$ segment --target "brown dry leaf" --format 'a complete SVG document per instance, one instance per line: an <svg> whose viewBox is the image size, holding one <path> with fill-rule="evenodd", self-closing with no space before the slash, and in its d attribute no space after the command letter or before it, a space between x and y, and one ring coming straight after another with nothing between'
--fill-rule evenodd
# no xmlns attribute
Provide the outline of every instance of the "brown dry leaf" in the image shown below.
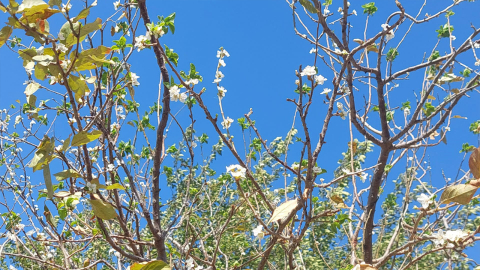
<svg viewBox="0 0 480 270"><path fill-rule="evenodd" d="M472 153L470 156L469 161L469 166L470 170L473 175L475 179L480 179L480 148L476 148Z"/></svg>

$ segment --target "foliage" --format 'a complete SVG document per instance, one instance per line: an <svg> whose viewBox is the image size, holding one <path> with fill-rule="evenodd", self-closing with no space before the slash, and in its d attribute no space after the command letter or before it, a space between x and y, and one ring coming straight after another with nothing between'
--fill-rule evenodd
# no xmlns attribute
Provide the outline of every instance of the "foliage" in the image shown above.
<svg viewBox="0 0 480 270"><path fill-rule="evenodd" d="M290 88L288 101L296 110L291 126L287 132L267 141L253 118L253 109L235 120L229 117L222 71L230 54L223 46L218 49L213 91L206 92L208 86L198 89L204 78L193 62L180 71L180 55L165 43L175 34L176 13L150 20L145 0L114 1L115 16L91 17L97 1L73 8L68 0L0 1L0 8L8 17L6 25L0 31L0 46L17 54L26 71L25 99L0 112L0 151L3 234L0 262L1 268L42 269L225 269L423 269L442 268L447 263L451 269L471 269L479 266L466 254L476 243L480 229L480 200L476 193L480 185L480 149L464 141L460 151L469 162L461 162L456 179L445 178L445 184L431 181L432 169L426 154L443 142L460 116L453 114L463 97L478 98L480 78L478 53L480 28L474 28L464 41L453 46L452 9L460 5L468 7L470 1L460 0L420 20L396 1L397 10L379 27L367 24L380 11L374 2L362 4L366 29L353 30L351 20L358 13L345 1L335 14L328 9L334 2L311 0L287 1L292 9L295 32L315 48L311 51L315 65L302 65L294 72L296 88ZM445 22L436 32L439 40L421 60L397 51L412 28L434 20ZM143 106L138 103L140 81L131 57L143 50L154 56L161 76L158 93L148 93L151 103ZM338 150L338 156L322 156L327 140ZM398 85L404 81L417 85L412 96ZM407 33L395 46L385 48L400 30ZM480 120L475 120L468 129L477 137L480 132ZM205 102L212 92L218 103L218 108ZM336 168L327 171L327 160L337 160ZM342 134L348 134L349 140L341 141ZM235 160L234 164L224 164L228 158Z"/></svg>

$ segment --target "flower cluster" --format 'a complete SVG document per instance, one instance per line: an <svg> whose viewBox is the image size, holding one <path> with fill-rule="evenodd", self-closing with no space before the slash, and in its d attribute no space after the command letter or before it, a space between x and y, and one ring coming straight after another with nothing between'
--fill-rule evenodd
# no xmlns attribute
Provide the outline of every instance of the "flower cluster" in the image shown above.
<svg viewBox="0 0 480 270"><path fill-rule="evenodd" d="M454 246L453 242L454 243L465 238L469 234L460 230L452 230L444 231L441 229L437 232L432 234L432 236L436 238L432 240L437 247L444 246L446 242L447 243L446 247L449 248L455 247Z"/></svg>
<svg viewBox="0 0 480 270"><path fill-rule="evenodd" d="M180 93L180 89L178 86L174 85L169 89L170 91L170 97L172 101L179 101L183 103L185 103L186 100L188 96L187 96L186 92L182 93Z"/></svg>
<svg viewBox="0 0 480 270"><path fill-rule="evenodd" d="M347 113L344 108L342 103L338 102L337 103L338 115L341 116L342 120L345 120L347 115Z"/></svg>
<svg viewBox="0 0 480 270"><path fill-rule="evenodd" d="M223 129L227 129L230 128L231 124L235 121L229 117L228 117L224 119L224 122L223 120L221 124L223 128Z"/></svg>
<svg viewBox="0 0 480 270"><path fill-rule="evenodd" d="M138 52L144 49L144 47L145 49L147 44L150 44L150 39L151 37L148 31L146 34L147 35L141 35L137 37L135 37L135 42L134 47L138 49L137 50Z"/></svg>

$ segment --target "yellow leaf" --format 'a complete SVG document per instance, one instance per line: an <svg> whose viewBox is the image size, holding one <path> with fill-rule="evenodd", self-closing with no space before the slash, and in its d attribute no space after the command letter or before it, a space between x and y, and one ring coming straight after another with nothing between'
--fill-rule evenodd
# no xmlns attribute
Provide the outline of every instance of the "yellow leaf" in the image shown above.
<svg viewBox="0 0 480 270"><path fill-rule="evenodd" d="M124 188L121 184L117 183L114 183L114 184L107 186L106 187L107 190L111 190L118 189L125 190L125 186Z"/></svg>
<svg viewBox="0 0 480 270"><path fill-rule="evenodd" d="M458 184L460 185L456 185L448 187L445 190L442 194L440 199L440 203L447 204L451 202L456 202L464 205L469 203L478 188L478 187L468 184Z"/></svg>
<svg viewBox="0 0 480 270"><path fill-rule="evenodd" d="M138 263L134 263L134 264L130 266L130 270L169 270L171 269L169 265L166 263L160 260L156 260L154 261Z"/></svg>
<svg viewBox="0 0 480 270"><path fill-rule="evenodd" d="M73 138L71 144L72 148L74 146L80 146L86 144L95 140L99 138L102 134L102 132L98 130L96 130L89 133L86 131L82 131L76 134Z"/></svg>
<svg viewBox="0 0 480 270"><path fill-rule="evenodd" d="M72 169L68 169L66 170L65 170L55 174L53 175L55 176L57 181L59 181L63 180L67 178L79 178L82 176L74 170Z"/></svg>
<svg viewBox="0 0 480 270"><path fill-rule="evenodd" d="M2 47L8 39L13 31L12 27L6 26L0 30L0 47Z"/></svg>
<svg viewBox="0 0 480 270"><path fill-rule="evenodd" d="M361 45L364 43L362 39L354 39L353 41Z"/></svg>
<svg viewBox="0 0 480 270"><path fill-rule="evenodd" d="M452 116L452 118L463 119L467 119L467 117L463 117L459 115L456 115Z"/></svg>
<svg viewBox="0 0 480 270"><path fill-rule="evenodd" d="M94 214L99 218L106 220L116 219L117 215L117 214L114 207L109 203L102 200L97 199L93 199L88 201L91 203Z"/></svg>

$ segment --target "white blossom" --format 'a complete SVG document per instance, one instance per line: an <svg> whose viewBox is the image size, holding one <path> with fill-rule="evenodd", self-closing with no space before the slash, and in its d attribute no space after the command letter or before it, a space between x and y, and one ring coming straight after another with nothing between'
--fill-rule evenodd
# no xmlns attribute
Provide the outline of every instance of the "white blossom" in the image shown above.
<svg viewBox="0 0 480 270"><path fill-rule="evenodd" d="M312 54L312 53L316 53L317 51L317 49L316 48L312 48L309 53Z"/></svg>
<svg viewBox="0 0 480 270"><path fill-rule="evenodd" d="M26 72L30 75L32 75L32 74L34 70L35 62L32 61L32 62L27 63L24 68L25 68Z"/></svg>
<svg viewBox="0 0 480 270"><path fill-rule="evenodd" d="M316 71L314 66L306 66L302 71L300 74L302 76L311 76L316 74Z"/></svg>
<svg viewBox="0 0 480 270"><path fill-rule="evenodd" d="M461 230L449 230L444 232L441 228L438 232L432 234L432 236L436 238L432 240L437 247L442 246L444 246L446 242L447 243L446 248L451 248L455 246L451 243L461 240L467 236L468 236L468 233L464 232Z"/></svg>
<svg viewBox="0 0 480 270"><path fill-rule="evenodd" d="M236 179L241 178L245 178L246 170L245 168L237 164L238 165L231 165L226 167L227 172L230 172L232 176Z"/></svg>
<svg viewBox="0 0 480 270"><path fill-rule="evenodd" d="M218 91L218 95L221 99L222 98L226 95L224 94L228 91L222 86L217 86Z"/></svg>
<svg viewBox="0 0 480 270"><path fill-rule="evenodd" d="M72 6L70 3L66 4L68 5L62 4L62 12L65 12L70 10Z"/></svg>
<svg viewBox="0 0 480 270"><path fill-rule="evenodd" d="M224 49L222 48L218 51L217 52L217 58L228 57L230 56L228 52Z"/></svg>
<svg viewBox="0 0 480 270"><path fill-rule="evenodd" d="M217 71L215 75L215 78L214 83L219 83L222 79L223 77L224 79L224 75L221 71Z"/></svg>
<svg viewBox="0 0 480 270"><path fill-rule="evenodd" d="M313 173L317 174L321 174L322 173L322 169L319 167L314 167L312 171L313 171Z"/></svg>
<svg viewBox="0 0 480 270"><path fill-rule="evenodd" d="M404 111L404 115L406 116L410 114L410 109L409 108L405 108Z"/></svg>
<svg viewBox="0 0 480 270"><path fill-rule="evenodd" d="M321 85L325 84L324 83L327 79L321 75L316 75L315 78L315 82Z"/></svg>
<svg viewBox="0 0 480 270"><path fill-rule="evenodd" d="M190 84L196 85L200 82L199 81L198 79L190 79L186 81L185 80L185 84L189 85Z"/></svg>
<svg viewBox="0 0 480 270"><path fill-rule="evenodd" d="M259 225L254 229L252 231L255 237L260 238L258 239L262 239L264 237L263 226L261 225Z"/></svg>
<svg viewBox="0 0 480 270"><path fill-rule="evenodd" d="M327 94L332 91L332 90L328 88L324 88L324 90L319 94Z"/></svg>
<svg viewBox="0 0 480 270"><path fill-rule="evenodd" d="M130 72L130 76L132 81L132 85L137 86L141 84L138 81L139 76L136 75L136 73Z"/></svg>
<svg viewBox="0 0 480 270"><path fill-rule="evenodd" d="M87 182L86 186L89 190L91 193L96 193L96 188L97 190L96 184L89 182Z"/></svg>
<svg viewBox="0 0 480 270"><path fill-rule="evenodd" d="M64 52L68 51L68 49L64 44L60 43L57 45L56 46L56 50L62 53L66 53Z"/></svg>
<svg viewBox="0 0 480 270"><path fill-rule="evenodd" d="M354 16L357 16L357 14L356 10L353 10L352 13Z"/></svg>
<svg viewBox="0 0 480 270"><path fill-rule="evenodd" d="M145 47L146 41L148 40L146 36L142 35L135 37L135 42L134 47L136 47L138 52L144 49Z"/></svg>
<svg viewBox="0 0 480 270"><path fill-rule="evenodd" d="M428 208L431 203L431 197L423 193L419 196L418 195L417 201L421 204L423 209L428 209Z"/></svg>
<svg viewBox="0 0 480 270"><path fill-rule="evenodd" d="M224 122L223 120L221 124L223 128L224 129L228 129L234 121L234 120L229 117L228 116L225 120L224 118Z"/></svg>
<svg viewBox="0 0 480 270"><path fill-rule="evenodd" d="M219 59L219 64L224 67L226 66L226 64L224 60L223 59Z"/></svg>
<svg viewBox="0 0 480 270"><path fill-rule="evenodd" d="M120 1L120 0L113 3L115 10L117 10L120 6L121 5Z"/></svg>
<svg viewBox="0 0 480 270"><path fill-rule="evenodd" d="M395 37L394 33L392 28L390 31L389 30L385 36L386 41L388 41ZM385 32L389 26L390 27L388 24L382 24L381 27L382 27Z"/></svg>
<svg viewBox="0 0 480 270"><path fill-rule="evenodd" d="M192 269L194 269L192 268L196 265L194 265L194 261L193 258L190 258L185 262L187 267L189 270Z"/></svg>
<svg viewBox="0 0 480 270"><path fill-rule="evenodd" d="M113 164L108 164L107 167L107 171L109 172L113 172L115 168L115 165Z"/></svg>

